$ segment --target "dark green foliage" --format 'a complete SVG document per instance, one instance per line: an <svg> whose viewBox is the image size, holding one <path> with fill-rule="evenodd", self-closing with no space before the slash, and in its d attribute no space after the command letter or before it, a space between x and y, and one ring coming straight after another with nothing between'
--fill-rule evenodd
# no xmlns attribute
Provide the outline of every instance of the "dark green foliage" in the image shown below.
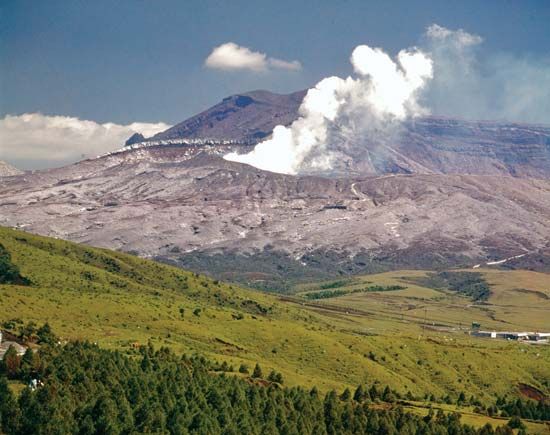
<svg viewBox="0 0 550 435"><path fill-rule="evenodd" d="M464 295L475 301L486 301L491 294L489 285L484 279L482 274L478 272L466 272L444 271L437 273L430 273L425 277L415 278L410 280L421 285L436 289L447 289Z"/></svg>
<svg viewBox="0 0 550 435"><path fill-rule="evenodd" d="M448 252L443 257L440 252L432 251L419 252L415 250L401 250L390 256L373 256L371 251L364 249L356 253L344 250L331 250L319 249L308 252L298 259L287 253L267 246L263 251L258 251L251 254L242 254L228 250L220 253L200 252L195 251L181 255L157 257L156 260L179 266L185 269L198 270L213 276L223 276L223 279L241 283L245 285L268 291L275 291L285 293L290 292L294 284L325 280L342 280L345 276L364 274L370 274L399 269L433 269L437 270L467 264L470 259L458 253Z"/></svg>
<svg viewBox="0 0 550 435"><path fill-rule="evenodd" d="M510 428L515 429L525 428L525 426L522 422L520 418L518 416L514 416L509 420L508 425Z"/></svg>
<svg viewBox="0 0 550 435"><path fill-rule="evenodd" d="M17 403L11 391L8 386L7 379L4 377L0 376L0 433L10 434L15 432L19 419L18 408Z"/></svg>
<svg viewBox="0 0 550 435"><path fill-rule="evenodd" d="M350 280L337 280L339 281L334 281L320 285L319 288L323 290L332 289L346 286L350 284Z"/></svg>
<svg viewBox="0 0 550 435"><path fill-rule="evenodd" d="M507 400L499 398L494 408L500 410L503 415L508 416L535 420L550 421L550 402L548 399L539 401L531 400L523 400L519 398Z"/></svg>
<svg viewBox="0 0 550 435"><path fill-rule="evenodd" d="M0 245L0 284L6 284L27 285L31 284L29 280L21 276L19 269L16 265L11 262L11 255L1 243Z"/></svg>
<svg viewBox="0 0 550 435"><path fill-rule="evenodd" d="M368 394L364 389L362 385L359 385L355 391L353 398L356 402L360 402L364 401L367 397Z"/></svg>
<svg viewBox="0 0 550 435"><path fill-rule="evenodd" d="M13 335L18 337L19 340L25 343L31 342L35 342L39 344L45 344L52 345L57 343L58 339L53 332L49 324L47 323L38 328L36 323L32 321L26 323L19 319L12 319L1 323L4 329Z"/></svg>
<svg viewBox="0 0 550 435"><path fill-rule="evenodd" d="M280 372L272 371L271 371L267 378L269 381L281 384L283 383L283 377L281 373Z"/></svg>
<svg viewBox="0 0 550 435"><path fill-rule="evenodd" d="M304 294L305 298L313 300L316 299L320 299L331 298L349 294L368 292L380 292L402 290L406 289L406 287L398 285L383 286L379 285L372 285L364 288L352 289L345 289L327 290L308 293Z"/></svg>
<svg viewBox="0 0 550 435"><path fill-rule="evenodd" d="M252 376L254 378L261 378L263 377L263 373L261 368L259 364L257 363L255 366Z"/></svg>
<svg viewBox="0 0 550 435"><path fill-rule="evenodd" d="M130 357L86 343L70 343L63 347L44 346L40 352L41 364L36 375L44 384L33 391L29 388L24 389L17 402L7 386L5 377L0 376L0 432L15 434L85 433L94 434L164 433L177 434L364 434L451 434L458 435L508 433L505 429L494 430L489 426L477 431L460 423L460 416L454 413L446 414L440 412L427 418L407 413L395 405L382 409L371 408L366 401L353 400L348 389L340 397L332 390L323 399L315 388L309 392L300 388L280 388L260 386L230 375L210 374L212 364L200 357L179 358L166 348L155 351L150 345L141 349L140 354ZM354 396L367 398L367 391L358 388ZM370 397L381 397L374 386L369 391ZM391 395L390 389L384 389L381 396Z"/></svg>
<svg viewBox="0 0 550 435"><path fill-rule="evenodd" d="M351 391L348 389L350 388L346 388L341 395L340 398L343 401L348 401L350 400L352 396L351 395Z"/></svg>
<svg viewBox="0 0 550 435"><path fill-rule="evenodd" d="M44 325L37 330L36 334L38 338L38 343L41 344L46 344L51 345L55 344L58 340L58 339L54 334L49 324L45 323Z"/></svg>

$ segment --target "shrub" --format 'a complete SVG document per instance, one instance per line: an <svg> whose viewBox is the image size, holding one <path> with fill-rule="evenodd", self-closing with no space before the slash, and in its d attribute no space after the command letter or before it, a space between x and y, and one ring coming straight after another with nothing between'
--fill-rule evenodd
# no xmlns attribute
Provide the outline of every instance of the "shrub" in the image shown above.
<svg viewBox="0 0 550 435"><path fill-rule="evenodd" d="M261 368L259 364L257 363L255 366L252 376L254 378L261 378L263 377L263 373Z"/></svg>

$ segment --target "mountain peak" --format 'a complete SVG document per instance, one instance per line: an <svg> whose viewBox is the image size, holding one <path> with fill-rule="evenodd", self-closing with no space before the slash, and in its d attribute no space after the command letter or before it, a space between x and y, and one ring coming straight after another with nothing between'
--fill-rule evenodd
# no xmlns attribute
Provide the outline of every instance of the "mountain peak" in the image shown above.
<svg viewBox="0 0 550 435"><path fill-rule="evenodd" d="M220 102L212 107L154 136L148 140L156 141L182 139L234 140L247 144L253 144L270 135L276 125L287 125L295 121L297 113L306 91L301 91L289 94L276 94L262 89L249 92L237 94L225 98Z"/></svg>
<svg viewBox="0 0 550 435"><path fill-rule="evenodd" d="M0 177L11 176L18 175L23 173L24 172L20 170L9 164L5 162L0 160Z"/></svg>

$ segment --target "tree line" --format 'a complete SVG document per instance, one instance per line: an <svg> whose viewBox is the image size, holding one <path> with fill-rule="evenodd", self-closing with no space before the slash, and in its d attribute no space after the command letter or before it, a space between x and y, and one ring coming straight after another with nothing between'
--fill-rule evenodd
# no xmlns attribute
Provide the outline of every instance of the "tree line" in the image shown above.
<svg viewBox="0 0 550 435"><path fill-rule="evenodd" d="M0 369L0 431L9 434L121 434L148 433L187 434L287 434L343 435L350 434L436 434L471 435L512 434L510 426L492 428L489 424L479 430L461 423L458 413L429 412L425 417L406 412L398 404L389 404L395 394L388 388L359 386L353 392L347 388L341 395L332 390L323 396L316 388L309 390L300 387L284 388L280 382L264 380L262 368L257 364L250 377L244 367L239 368L239 374L223 371L219 366L199 356L178 356L166 347L156 350L149 344L131 355L103 349L86 342L71 342L63 346L44 343L38 351L25 354L17 370L8 372L4 363ZM38 387L25 387L17 398L8 387L8 376L25 381L39 379Z"/></svg>

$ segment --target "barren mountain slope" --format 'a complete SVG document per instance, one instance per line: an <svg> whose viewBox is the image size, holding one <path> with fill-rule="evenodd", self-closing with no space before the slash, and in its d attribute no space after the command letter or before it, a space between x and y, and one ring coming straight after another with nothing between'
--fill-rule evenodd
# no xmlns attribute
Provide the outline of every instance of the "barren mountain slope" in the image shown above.
<svg viewBox="0 0 550 435"><path fill-rule="evenodd" d="M150 140L192 139L201 138L223 140L234 140L249 144L256 143L263 138L270 135L275 125L288 125L297 118L298 109L305 94L305 90L286 95L277 94L266 91L259 90L240 95L236 95L225 98L219 103L211 108L180 123L163 132L157 134Z"/></svg>
<svg viewBox="0 0 550 435"><path fill-rule="evenodd" d="M0 225L19 226L36 233L156 257L199 270L207 270L224 277L255 283L273 283L281 278L316 277L400 267L472 266L522 255L508 262L545 259L541 257L550 247L550 181L507 177L427 174L395 174L347 179L287 176L258 170L250 166L229 162L196 146L157 146L119 153L61 168L6 179L0 182Z"/></svg>
<svg viewBox="0 0 550 435"><path fill-rule="evenodd" d="M339 167L327 176L290 176L272 173L221 159L229 151L247 152L279 123L287 125L296 118L304 91L286 95L257 91L226 98L214 107L149 139L132 137L129 147L102 157L59 168L4 178L0 181L0 225L19 226L32 232L132 252L264 287L278 286L282 279L320 277L407 267L433 268L455 266L471 267L489 262L496 267L523 267L550 271L550 128L510 123L464 121L431 117L408 121L390 142L360 144L358 154L342 158Z"/></svg>

